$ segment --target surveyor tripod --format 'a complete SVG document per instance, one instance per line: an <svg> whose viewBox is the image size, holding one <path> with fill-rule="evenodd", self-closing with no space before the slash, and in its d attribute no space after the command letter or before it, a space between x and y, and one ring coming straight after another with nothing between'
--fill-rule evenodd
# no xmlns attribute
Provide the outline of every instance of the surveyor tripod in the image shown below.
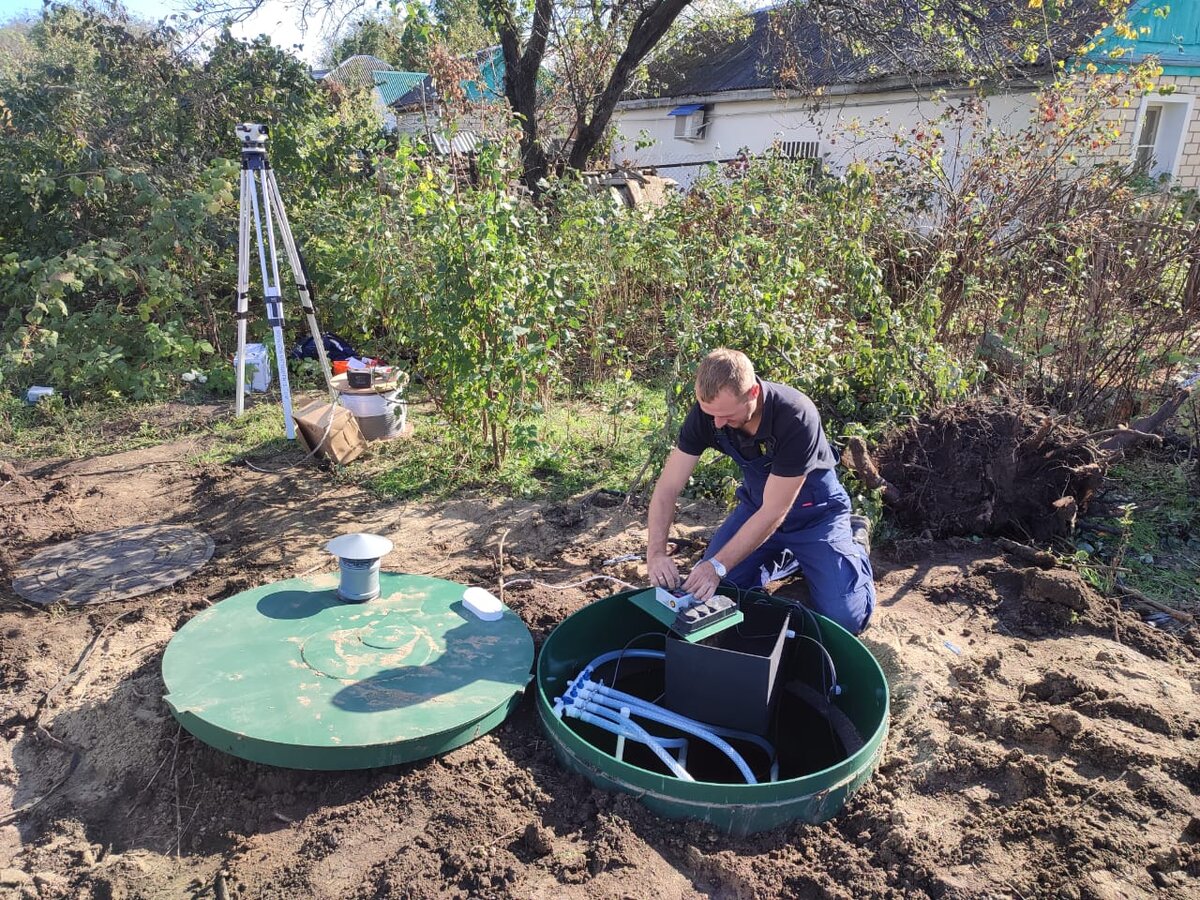
<svg viewBox="0 0 1200 900"><path fill-rule="evenodd" d="M252 218L262 278L268 323L272 329L287 439L294 439L295 433L283 332L284 317L274 230L277 225L328 388L333 393L332 375L313 307L311 290L287 218L274 173L267 158L266 145L268 130L267 125L244 123L236 125L235 132L241 143L241 161L237 303L236 413L240 418L244 411L246 330L250 281L250 249ZM267 242L264 246L264 217Z"/></svg>

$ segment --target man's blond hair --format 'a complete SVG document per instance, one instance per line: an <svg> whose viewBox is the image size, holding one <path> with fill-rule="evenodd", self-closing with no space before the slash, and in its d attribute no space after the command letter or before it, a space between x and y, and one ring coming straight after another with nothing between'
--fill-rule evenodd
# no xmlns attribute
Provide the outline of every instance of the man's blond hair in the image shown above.
<svg viewBox="0 0 1200 900"><path fill-rule="evenodd" d="M697 368L695 388L697 396L706 403L716 399L721 390L727 388L741 398L756 382L753 365L748 357L739 351L725 348L719 348L711 352L702 360Z"/></svg>

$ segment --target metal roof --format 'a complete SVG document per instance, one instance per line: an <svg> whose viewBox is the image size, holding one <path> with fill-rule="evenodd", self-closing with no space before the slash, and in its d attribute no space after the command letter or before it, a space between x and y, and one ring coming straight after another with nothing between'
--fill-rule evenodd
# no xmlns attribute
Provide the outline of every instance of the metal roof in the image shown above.
<svg viewBox="0 0 1200 900"><path fill-rule="evenodd" d="M795 3L752 12L748 26L740 29L723 46L696 48L689 58L667 57L649 67L650 86L627 98L699 97L738 90L803 90L847 84L865 85L899 77L948 76L954 48L940 46L930 39L921 21L901 22L858 54L828 24L817 19L812 8ZM1027 30L1013 28L1010 6L1004 4L992 10L977 26L965 64L987 64L1016 69L1043 68L1074 53L1085 39L1102 27L1106 13L1092 0L1060 0L1061 15L1049 28L1049 54L1043 49L1033 63L1022 57L1030 38Z"/></svg>
<svg viewBox="0 0 1200 900"><path fill-rule="evenodd" d="M460 84L467 100L473 103L488 103L501 101L505 98L504 82L505 65L502 50L497 45L459 58L463 60L469 60L478 71L478 77L463 79ZM387 103L400 111L427 106L440 100L431 76L426 75L422 81L413 85L410 90Z"/></svg>
<svg viewBox="0 0 1200 900"><path fill-rule="evenodd" d="M419 72L397 71L373 71L375 85L385 106L390 106L419 86L429 78L428 74Z"/></svg>
<svg viewBox="0 0 1200 900"><path fill-rule="evenodd" d="M338 83L350 88L372 88L375 84L374 74L378 72L392 70L391 66L383 60L373 56L364 54L350 57L325 74L324 78Z"/></svg>
<svg viewBox="0 0 1200 900"><path fill-rule="evenodd" d="M417 109L423 108L428 104L436 103L438 99L431 75L426 75L423 79L403 94L399 96L388 104L398 110Z"/></svg>
<svg viewBox="0 0 1200 900"><path fill-rule="evenodd" d="M442 134L434 132L431 136L436 152L441 155L448 155L452 150L459 154L469 154L477 150L479 143L478 137L473 132L461 132L449 140Z"/></svg>

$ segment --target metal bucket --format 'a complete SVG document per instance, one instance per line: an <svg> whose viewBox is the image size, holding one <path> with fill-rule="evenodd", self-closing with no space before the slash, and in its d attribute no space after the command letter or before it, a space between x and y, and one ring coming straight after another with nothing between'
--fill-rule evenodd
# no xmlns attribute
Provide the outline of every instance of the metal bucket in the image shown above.
<svg viewBox="0 0 1200 900"><path fill-rule="evenodd" d="M343 392L340 398L342 403L356 418L363 436L369 441L393 438L402 435L407 419L407 402L401 398L399 389L374 393L355 393Z"/></svg>

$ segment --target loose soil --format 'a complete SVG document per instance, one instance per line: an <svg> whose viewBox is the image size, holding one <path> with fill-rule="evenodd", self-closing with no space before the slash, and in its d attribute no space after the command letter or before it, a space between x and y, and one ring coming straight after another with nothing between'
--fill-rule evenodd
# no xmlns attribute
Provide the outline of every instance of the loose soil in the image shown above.
<svg viewBox="0 0 1200 900"><path fill-rule="evenodd" d="M1077 516L1082 516L1103 480L1110 455L1085 433L1069 426L1050 413L1011 399L981 397L939 409L893 432L875 452L879 473L895 493L885 492L897 520L908 529L940 538L976 534L994 534L1042 540L1071 535Z"/></svg>
<svg viewBox="0 0 1200 900"><path fill-rule="evenodd" d="M467 497L437 504L383 502L308 466L272 475L241 466L196 465L195 440L76 461L8 465L0 474L0 896L60 898L693 897L1050 897L1200 897L1200 644L1195 631L1161 632L1091 592L1068 571L1028 569L989 544L960 540L899 542L875 554L880 609L864 640L885 668L894 698L889 742L879 771L833 821L732 839L696 823L665 822L628 797L601 792L558 766L528 696L505 725L442 758L367 772L309 773L247 763L210 749L180 730L162 703L161 655L172 634L206 605L265 582L334 568L320 547L331 534L362 528L388 535L397 545L384 566L495 588L502 534L505 576L564 583L602 571L635 582L645 578L637 563L600 570L600 560L643 550L645 516L602 495L551 505ZM30 608L9 589L13 568L41 548L88 533L141 523L186 524L211 534L218 549L209 564L177 586L147 597L77 610ZM580 589L511 588L505 598L540 642L568 613L613 589L597 581ZM719 520L721 510L696 504L681 511L680 545L695 551Z"/></svg>

